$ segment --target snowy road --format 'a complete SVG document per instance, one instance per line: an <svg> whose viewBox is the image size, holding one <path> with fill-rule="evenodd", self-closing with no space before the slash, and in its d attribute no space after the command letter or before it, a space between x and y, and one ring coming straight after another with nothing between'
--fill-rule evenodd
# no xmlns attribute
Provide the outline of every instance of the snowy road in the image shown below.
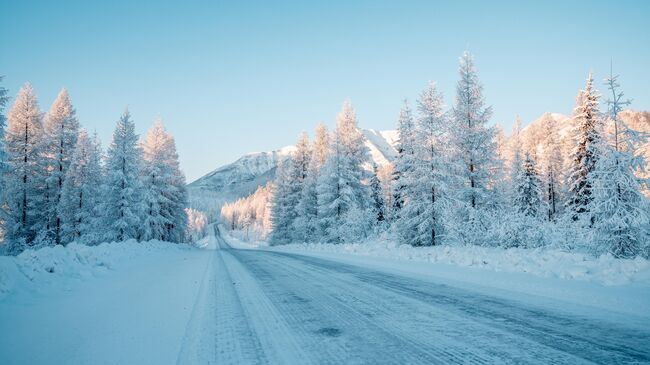
<svg viewBox="0 0 650 365"><path fill-rule="evenodd" d="M230 248L219 238L221 249L215 250L205 271L186 331L178 358L180 364L203 363L225 364L238 363L354 364L359 363L431 364L464 363L516 363L565 364L598 363L605 364L650 363L650 327L619 325L533 306L446 285L301 255L260 250L239 250Z"/></svg>

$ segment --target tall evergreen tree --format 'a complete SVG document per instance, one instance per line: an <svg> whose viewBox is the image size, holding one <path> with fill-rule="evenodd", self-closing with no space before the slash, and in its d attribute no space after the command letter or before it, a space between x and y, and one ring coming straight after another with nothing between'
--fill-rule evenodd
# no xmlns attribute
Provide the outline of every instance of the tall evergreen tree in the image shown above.
<svg viewBox="0 0 650 365"><path fill-rule="evenodd" d="M144 218L143 189L140 177L142 166L142 151L138 145L138 136L135 132L135 125L131 118L130 114L127 109L118 121L114 132L112 141L108 149L106 165L106 201L105 218L106 240L113 241L121 241L140 237L140 231Z"/></svg>
<svg viewBox="0 0 650 365"><path fill-rule="evenodd" d="M3 240L6 233L6 224L8 216L6 201L6 179L8 178L9 168L8 157L5 144L5 136L6 118L4 114L5 108L9 100L8 94L8 90L0 85L0 241ZM0 83L3 79L3 76L0 76Z"/></svg>
<svg viewBox="0 0 650 365"><path fill-rule="evenodd" d="M458 173L463 182L459 189L459 198L471 208L477 208L485 205L488 194L488 188L491 182L491 176L496 166L496 146L494 140L494 130L486 125L492 114L492 108L484 106L483 88L477 76L472 55L466 51L461 57L459 70L460 78L456 90L456 98L453 110L453 126L451 136L451 142L458 161L462 161L464 166Z"/></svg>
<svg viewBox="0 0 650 365"><path fill-rule="evenodd" d="M598 147L601 141L602 121L598 106L600 96L593 86L593 75L589 73L585 89L580 91L572 120L574 125L572 138L574 147L570 157L567 185L569 190L568 209L572 219L577 220L584 216L583 214L588 213L588 208L593 198L591 175L595 168L599 154Z"/></svg>
<svg viewBox="0 0 650 365"><path fill-rule="evenodd" d="M518 212L531 217L537 217L541 216L542 209L541 182L535 164L535 162L528 152L526 153L523 161L523 165L519 172L519 175L515 177L515 193L513 202L514 206Z"/></svg>
<svg viewBox="0 0 650 365"><path fill-rule="evenodd" d="M71 162L79 131L79 124L67 90L62 88L46 116L44 129L45 133L45 142L44 151L46 160L47 174L44 193L46 221L46 229L53 238L56 244L61 244L61 216L62 212L58 211L59 203L61 199L61 193L67 171Z"/></svg>
<svg viewBox="0 0 650 365"><path fill-rule="evenodd" d="M560 139L557 121L547 114L543 121L542 161L543 191L545 200L547 207L547 217L549 221L554 221L557 217L561 205L560 198L561 200L563 159L561 152Z"/></svg>
<svg viewBox="0 0 650 365"><path fill-rule="evenodd" d="M38 233L43 227L43 203L42 188L44 180L43 153L43 136L42 115L39 108L37 99L31 86L28 82L22 87L17 96L15 102L8 115L8 128L6 132L6 146L9 159L10 174L7 183L7 196L9 213L8 230L9 238L15 246L11 251L15 253L21 250L25 244L29 245L33 243Z"/></svg>
<svg viewBox="0 0 650 365"><path fill-rule="evenodd" d="M304 180L303 188L297 208L298 215L295 221L294 227L297 235L297 240L305 242L318 240L318 211L317 186L322 167L326 161L329 152L330 144L329 132L322 123L317 126L314 141L311 147L311 157L306 177Z"/></svg>
<svg viewBox="0 0 650 365"><path fill-rule="evenodd" d="M370 207L370 194L368 186L364 184L368 174L362 166L369 160L368 149L364 142L364 138L357 126L356 114L349 102L345 102L341 111L337 117L337 126L332 151L326 163L318 183L318 211L321 234L321 239L326 242L338 243L358 238L346 235L350 233L364 231L367 227L352 230L345 224L353 221L351 219L346 222L346 217L355 213L354 220L358 223L363 223L360 216L368 211Z"/></svg>
<svg viewBox="0 0 650 365"><path fill-rule="evenodd" d="M606 83L612 97L607 100L608 110L607 123L612 125L610 138L601 140L601 152L596 162L594 170L591 174L593 183L593 193L592 200L588 209L594 217L594 240L599 247L595 248L600 252L607 250L617 257L629 258L640 254L648 257L650 253L650 213L647 199L641 192L642 186L647 185L648 181L638 177L638 173L644 171L646 161L638 149L647 142L647 136L630 128L621 121L619 114L623 107L629 105L631 101L623 99L623 93L619 91L618 77L611 73Z"/></svg>
<svg viewBox="0 0 650 365"><path fill-rule="evenodd" d="M293 163L290 157L288 160L280 162L277 168L272 190L272 195L270 204L271 210L271 225L272 229L269 238L271 244L276 245L290 243L292 239L292 223L295 218L295 206L293 204L291 193L291 168Z"/></svg>
<svg viewBox="0 0 650 365"><path fill-rule="evenodd" d="M309 145L309 140L307 134L303 132L300 136L296 145L296 149L292 155L291 161L289 181L288 199L288 203L291 207L291 217L286 217L290 220L285 223L293 228L290 240L302 240L305 236L304 232L297 230L296 224L301 225L300 221L297 222L300 212L299 207L308 174L311 157L311 149Z"/></svg>
<svg viewBox="0 0 650 365"><path fill-rule="evenodd" d="M142 179L144 187L144 197L145 201L143 231L142 240L149 240L154 239L175 242L181 242L184 238L187 222L187 216L184 210L187 204L187 194L185 186L185 178L180 170L174 138L165 129L161 121L157 120L150 129L142 145L144 164L142 171Z"/></svg>
<svg viewBox="0 0 650 365"><path fill-rule="evenodd" d="M403 174L407 173L408 170L412 168L414 156L415 142L415 125L413 119L411 110L408 101L404 99L404 104L400 112L398 122L398 133L399 137L396 144L397 156L393 173L393 194L391 210L391 219L396 220L399 216L400 211L404 204L403 192L405 185L401 180Z"/></svg>
<svg viewBox="0 0 650 365"><path fill-rule="evenodd" d="M382 187L378 175L378 168L376 164L377 163L373 163L373 172L369 183L371 192L372 210L374 216L375 224L380 225L385 221L386 217L386 211L385 207Z"/></svg>
<svg viewBox="0 0 650 365"><path fill-rule="evenodd" d="M449 167L445 153L448 148L446 136L448 125L447 119L443 109L442 95L437 91L435 84L431 83L429 87L422 93L418 102L418 109L419 115L413 141L414 153L411 165L402 175L405 195L404 206L397 222L398 226L398 231L403 242L416 246L430 246L439 244L443 226L443 210L448 207L449 193L448 185L449 181Z"/></svg>
<svg viewBox="0 0 650 365"><path fill-rule="evenodd" d="M101 163L101 146L96 136L92 139L83 128L78 135L76 145L68 166L63 184L58 210L61 218L61 242L66 243L77 241L86 244L98 244L103 237L101 229L103 222L101 221L103 204L101 199L102 195L103 173Z"/></svg>

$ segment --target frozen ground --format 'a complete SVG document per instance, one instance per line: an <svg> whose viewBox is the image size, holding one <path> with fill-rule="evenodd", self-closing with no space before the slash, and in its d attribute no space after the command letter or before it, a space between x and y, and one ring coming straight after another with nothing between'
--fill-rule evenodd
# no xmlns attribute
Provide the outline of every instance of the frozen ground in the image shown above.
<svg viewBox="0 0 650 365"><path fill-rule="evenodd" d="M0 306L0 363L21 364L121 364L344 363L571 363L650 363L650 299L647 282L633 275L629 280L606 285L596 280L578 280L448 264L400 260L335 252L318 252L294 246L277 249L253 249L228 238L230 245L217 236L204 241L206 250L188 249L162 243L119 245L100 254L79 254L101 260L78 260L87 273L76 277L71 269L39 270L52 265L19 257L19 270L11 258L0 262L5 284ZM61 266L75 265L77 253L57 254L71 259ZM29 281L22 272L35 273Z"/></svg>

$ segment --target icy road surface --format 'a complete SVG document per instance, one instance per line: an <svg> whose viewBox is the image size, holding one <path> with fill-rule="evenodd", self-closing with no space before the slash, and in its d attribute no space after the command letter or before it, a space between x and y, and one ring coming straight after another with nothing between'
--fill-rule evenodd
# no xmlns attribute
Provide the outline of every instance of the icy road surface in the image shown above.
<svg viewBox="0 0 650 365"><path fill-rule="evenodd" d="M229 247L219 238L221 249L215 250L204 276L181 347L177 363L250 364L431 364L472 363L605 364L650 363L650 329L646 326L627 326L564 313L440 284L302 255L260 250L238 250Z"/></svg>

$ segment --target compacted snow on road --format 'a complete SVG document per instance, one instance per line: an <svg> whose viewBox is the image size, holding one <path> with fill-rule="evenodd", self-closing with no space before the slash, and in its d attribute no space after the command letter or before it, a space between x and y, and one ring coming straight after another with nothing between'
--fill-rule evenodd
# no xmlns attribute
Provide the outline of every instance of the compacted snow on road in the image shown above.
<svg viewBox="0 0 650 365"><path fill-rule="evenodd" d="M626 314L573 304L565 311L563 303L546 299L537 303L529 298L522 300L516 295L490 294L488 290L476 290L432 277L414 276L329 258L279 251L234 249L219 237L213 237L209 243L213 250L172 250L148 259L146 265L134 265L80 284L71 284L62 294L40 291L29 296L10 293L0 300L0 362L11 364L67 363L120 364L261 364L358 363L433 364L464 363L617 364L650 362L650 320L647 316ZM411 263L399 262L405 267Z"/></svg>

